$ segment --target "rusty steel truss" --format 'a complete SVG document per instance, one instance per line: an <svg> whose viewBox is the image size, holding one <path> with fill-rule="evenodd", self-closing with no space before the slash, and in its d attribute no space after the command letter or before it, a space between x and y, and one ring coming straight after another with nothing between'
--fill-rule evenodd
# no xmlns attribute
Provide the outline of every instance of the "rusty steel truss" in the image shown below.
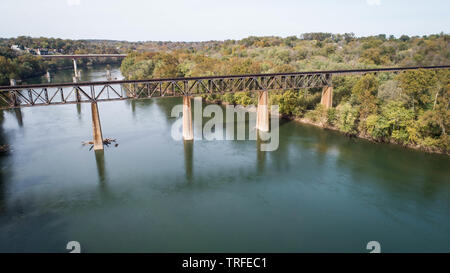
<svg viewBox="0 0 450 273"><path fill-rule="evenodd" d="M93 102L161 97L185 96L218 93L247 91L282 90L322 87L332 85L332 75L358 74L384 72L396 72L414 69L448 69L450 66L435 66L429 67L387 68L358 70L323 71L248 75L214 76L185 78L134 80L91 82L8 86L0 87L0 109L44 105L48 105Z"/></svg>

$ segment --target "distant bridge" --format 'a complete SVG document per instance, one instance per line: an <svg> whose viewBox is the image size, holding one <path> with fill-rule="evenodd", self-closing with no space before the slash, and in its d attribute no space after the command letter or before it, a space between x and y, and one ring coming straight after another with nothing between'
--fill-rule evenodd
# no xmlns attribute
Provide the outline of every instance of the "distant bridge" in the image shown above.
<svg viewBox="0 0 450 273"><path fill-rule="evenodd" d="M73 60L74 73L73 82L77 82L81 75L77 68L77 64L76 60L78 59L99 58L123 58L127 57L127 54L70 54L66 55L60 54L62 55L40 55L41 58L46 59L69 59ZM51 73L47 72L47 75L50 79L50 74ZM110 71L108 71L108 78L110 78Z"/></svg>
<svg viewBox="0 0 450 273"><path fill-rule="evenodd" d="M60 54L62 55L41 55L39 56L45 59L74 59L93 58L123 58L127 57L127 54L76 54L64 55Z"/></svg>
<svg viewBox="0 0 450 273"><path fill-rule="evenodd" d="M333 92L332 75L343 75L388 72L400 72L421 69L450 69L449 65L442 66L407 67L342 70L302 72L262 74L215 76L136 80L106 81L24 85L0 86L0 102L4 104L0 109L16 108L31 106L79 103L91 102L92 108L94 131L94 149L103 149L97 102L133 99L143 99L157 97L176 97L183 96L183 103L186 107L183 113L183 138L192 139L193 135L191 117L190 97L194 95L246 91L258 92L257 129L268 132L269 126L268 97L268 90L283 90L322 87L321 105L331 109Z"/></svg>

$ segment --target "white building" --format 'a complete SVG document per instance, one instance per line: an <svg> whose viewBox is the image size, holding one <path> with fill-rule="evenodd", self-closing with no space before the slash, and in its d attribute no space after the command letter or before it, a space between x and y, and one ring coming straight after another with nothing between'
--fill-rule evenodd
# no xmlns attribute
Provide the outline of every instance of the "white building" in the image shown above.
<svg viewBox="0 0 450 273"><path fill-rule="evenodd" d="M13 45L12 44L11 49L17 51L22 51L22 50L19 45Z"/></svg>

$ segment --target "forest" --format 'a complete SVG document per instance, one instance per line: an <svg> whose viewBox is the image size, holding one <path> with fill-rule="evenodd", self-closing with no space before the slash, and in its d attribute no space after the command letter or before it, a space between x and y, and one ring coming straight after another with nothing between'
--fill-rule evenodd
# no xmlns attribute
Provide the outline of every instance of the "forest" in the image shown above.
<svg viewBox="0 0 450 273"><path fill-rule="evenodd" d="M33 49L48 49L53 51L58 54L74 54L103 53L114 54L119 53L116 43L108 41L88 40L68 40L40 37L42 38L33 38L24 36L20 36L16 38L6 39L0 39L0 85L9 85L9 79L13 79L20 80L42 75L49 71L53 71L59 69L72 68L72 60L68 59L59 59L43 60L37 55L30 54L25 51L26 48ZM87 65L92 65L116 62L121 61L114 59L99 58L97 59L83 59L77 60L78 66L83 67ZM20 47L21 51L10 49L14 44Z"/></svg>
<svg viewBox="0 0 450 273"><path fill-rule="evenodd" d="M214 41L199 43L172 44L160 43L160 50L153 50L159 45L154 43L144 43L134 44L133 49L122 63L121 68L122 74L128 79L137 79L215 75L286 72L301 71L410 66L449 65L450 57L450 35L440 34L418 37L411 37L404 35L400 37L381 35L366 37L356 37L352 34L308 33L298 36L282 37L250 37L240 40ZM332 109L327 110L320 105L321 89L314 88L302 90L274 91L269 92L271 104L278 104L282 117L297 120L341 131L349 136L356 136L379 142L394 143L431 152L450 154L450 139L448 132L450 121L450 70L418 70L401 73L382 73L357 76L341 76L333 78L334 93ZM216 103L237 104L243 105L256 104L256 99L251 92L205 95L205 100Z"/></svg>

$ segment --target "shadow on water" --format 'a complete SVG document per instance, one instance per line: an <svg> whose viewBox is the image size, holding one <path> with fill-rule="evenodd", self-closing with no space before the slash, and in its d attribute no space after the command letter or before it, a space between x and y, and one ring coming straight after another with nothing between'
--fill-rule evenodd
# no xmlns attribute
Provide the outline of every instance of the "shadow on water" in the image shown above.
<svg viewBox="0 0 450 273"><path fill-rule="evenodd" d="M172 108L176 105L181 103L181 98L161 98L157 97L155 98L146 99L132 100L127 100L126 103L130 106L133 118L136 119L137 115L145 112L154 105L156 105L158 110L162 113L158 113L158 117L162 117L168 124L175 120L171 116Z"/></svg>
<svg viewBox="0 0 450 273"><path fill-rule="evenodd" d="M357 139L345 139L339 141L339 145L336 145L339 152L339 156L337 160L337 165L350 171L354 181L359 181L365 183L373 183L378 187L391 194L400 196L404 196L412 194L417 195L425 199L432 200L434 196L447 192L450 193L450 178L448 175L448 167L450 163L449 157L444 155L428 154L420 151L416 151L390 144L373 144L365 140ZM448 179L441 179L446 176ZM369 177L373 179L366 179Z"/></svg>
<svg viewBox="0 0 450 273"><path fill-rule="evenodd" d="M450 178L448 174L448 167L450 163L450 158L444 155L430 154L402 147L394 144L374 143L367 140L356 138L350 138L339 132L324 129L309 125L299 124L293 124L298 129L283 130L280 140L280 147L278 153L282 154L286 147L284 143L293 143L299 151L310 152L305 154L309 160L314 162L316 167L337 175L352 176L346 180L358 184L358 188L363 185L366 187L375 188L384 192L398 197L417 198L432 200L435 195L450 193ZM291 132L296 131L294 138L299 137L298 141L283 141ZM278 160L283 161L284 156L279 156ZM342 181L335 177L334 181Z"/></svg>
<svg viewBox="0 0 450 273"><path fill-rule="evenodd" d="M292 126L295 126L294 122L286 119L280 119L279 130L280 130L279 139L279 144L278 149L270 153L272 157L277 159L271 162L271 165L276 172L282 172L290 169L293 164L295 165L296 163L291 161L289 157L289 152L296 152L292 150L292 142L291 138L295 138L295 131Z"/></svg>
<svg viewBox="0 0 450 273"><path fill-rule="evenodd" d="M131 109L134 119L136 116L136 99L135 101L134 99L129 102L129 104L131 105Z"/></svg>
<svg viewBox="0 0 450 273"><path fill-rule="evenodd" d="M78 120L81 120L82 118L81 105L79 102L77 105L76 103L77 114Z"/></svg>
<svg viewBox="0 0 450 273"><path fill-rule="evenodd" d="M163 113L163 118L164 116L167 120L171 119L171 112L174 106L178 104L182 104L182 97L175 97L171 98L155 98L150 100L154 101L159 108ZM192 109L192 114L194 111L194 109Z"/></svg>

